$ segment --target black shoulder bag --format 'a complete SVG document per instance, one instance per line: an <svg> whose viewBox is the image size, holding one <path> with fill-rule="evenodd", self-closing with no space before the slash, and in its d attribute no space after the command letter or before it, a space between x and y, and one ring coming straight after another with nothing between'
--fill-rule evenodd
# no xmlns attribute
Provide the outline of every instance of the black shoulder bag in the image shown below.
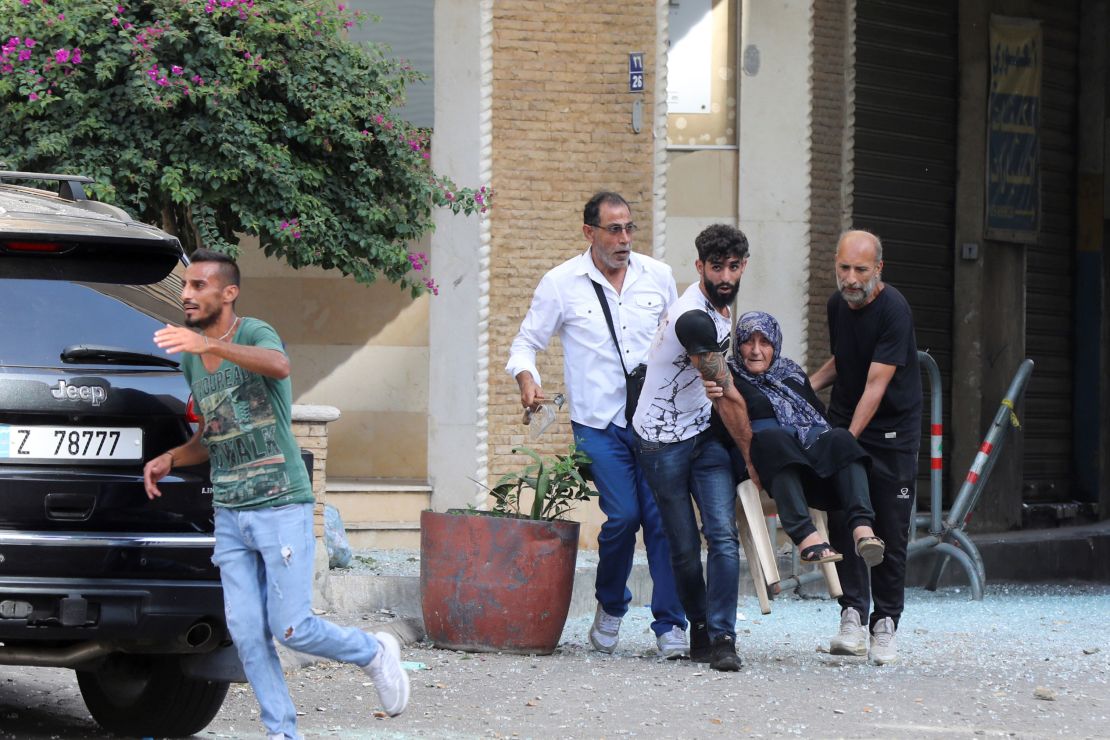
<svg viewBox="0 0 1110 740"><path fill-rule="evenodd" d="M603 292L603 288L596 282L591 279L592 285L601 305L610 334L617 349L618 355L626 380L626 405L625 414L627 423L631 424L635 413L636 407L646 379L646 365L642 363L636 366L630 373L624 363L621 347L617 338L609 306Z"/></svg>

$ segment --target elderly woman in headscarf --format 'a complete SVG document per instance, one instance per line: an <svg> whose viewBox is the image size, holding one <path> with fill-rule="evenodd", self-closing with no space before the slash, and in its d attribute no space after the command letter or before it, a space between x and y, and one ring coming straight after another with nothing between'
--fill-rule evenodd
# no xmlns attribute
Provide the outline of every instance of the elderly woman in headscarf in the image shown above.
<svg viewBox="0 0 1110 740"><path fill-rule="evenodd" d="M761 482L775 500L781 525L799 550L802 561L810 563L834 562L844 557L819 536L807 508L845 511L857 552L871 568L882 561L885 546L872 529L874 514L870 501L866 468L870 458L847 429L832 428L824 416L824 409L801 366L781 354L782 335L778 322L765 312L749 312L740 317L735 330L735 353L729 362L736 385L747 406L752 431L751 458Z"/></svg>

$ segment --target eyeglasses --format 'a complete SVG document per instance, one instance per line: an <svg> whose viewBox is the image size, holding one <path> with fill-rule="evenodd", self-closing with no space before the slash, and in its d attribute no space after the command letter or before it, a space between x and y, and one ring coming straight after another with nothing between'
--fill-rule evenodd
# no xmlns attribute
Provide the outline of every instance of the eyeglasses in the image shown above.
<svg viewBox="0 0 1110 740"><path fill-rule="evenodd" d="M598 224L587 224L594 228L600 228L615 236L620 234L623 231L631 236L637 232L639 227L635 223L622 224L616 223L605 226L601 226Z"/></svg>

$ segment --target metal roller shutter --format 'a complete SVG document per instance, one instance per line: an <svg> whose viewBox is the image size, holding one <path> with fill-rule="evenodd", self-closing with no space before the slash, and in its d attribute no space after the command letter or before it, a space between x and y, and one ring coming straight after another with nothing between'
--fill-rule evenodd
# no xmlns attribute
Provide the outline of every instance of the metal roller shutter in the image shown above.
<svg viewBox="0 0 1110 740"><path fill-rule="evenodd" d="M1035 1L1032 16L1041 19L1045 51L1042 78L1042 107L1040 143L1041 173L1041 233L1037 243L1028 247L1026 266L1026 353L1037 364L1026 394L1025 417L1024 500L1050 502L1072 500L1073 338L1074 316L1073 274L1074 270L1077 96L1078 3L1073 0Z"/></svg>
<svg viewBox="0 0 1110 740"><path fill-rule="evenodd" d="M958 79L957 4L954 0L932 2L859 0L856 10L856 55L853 225L878 233L884 244L884 278L907 296L913 310L918 347L930 351L941 369L945 408L945 466L950 466L948 426L951 394L953 277ZM928 505L929 399L926 395L919 478L919 501Z"/></svg>

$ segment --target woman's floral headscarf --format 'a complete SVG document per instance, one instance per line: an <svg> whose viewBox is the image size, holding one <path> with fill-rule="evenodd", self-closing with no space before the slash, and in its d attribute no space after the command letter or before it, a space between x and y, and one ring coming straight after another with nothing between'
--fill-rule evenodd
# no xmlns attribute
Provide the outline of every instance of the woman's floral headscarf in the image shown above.
<svg viewBox="0 0 1110 740"><path fill-rule="evenodd" d="M770 402L776 419L781 426L792 428L799 441L805 446L813 428L819 433L829 427L821 415L805 398L784 382L790 378L802 384L806 383L806 375L803 369L794 361L781 355L782 336L779 324L769 313L754 311L743 314L738 321L735 331L734 353L728 362L735 372L764 393ZM758 374L749 373L740 354L740 345L749 340L755 332L762 334L774 348L774 354L771 364L765 372Z"/></svg>

